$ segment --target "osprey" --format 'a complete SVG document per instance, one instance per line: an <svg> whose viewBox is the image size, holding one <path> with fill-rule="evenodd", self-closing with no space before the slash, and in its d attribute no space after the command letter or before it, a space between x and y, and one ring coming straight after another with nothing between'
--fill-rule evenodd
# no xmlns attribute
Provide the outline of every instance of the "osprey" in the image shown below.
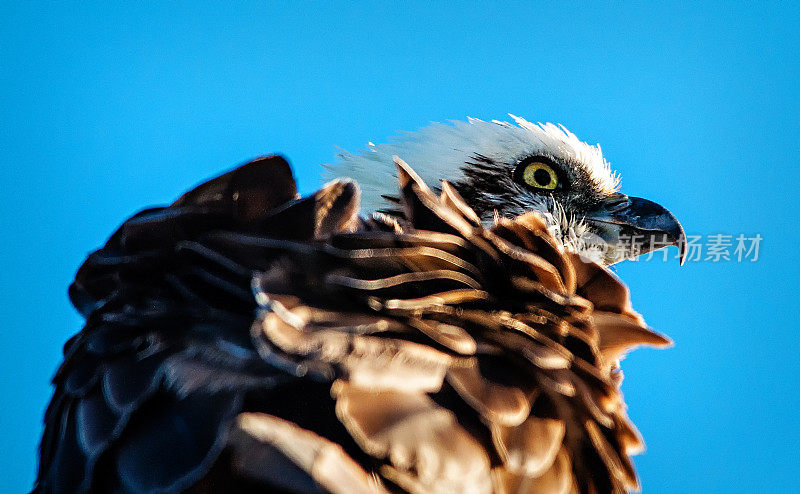
<svg viewBox="0 0 800 494"><path fill-rule="evenodd" d="M608 265L660 248L674 245L680 247L681 265L685 254L684 233L679 222L668 210L652 201L619 193L620 177L603 157L600 146L584 143L564 127L551 124L534 124L511 114L516 124L495 120L488 122L473 118L448 124L435 123L416 132L406 132L388 144L372 144L358 155L342 151L338 165L328 167L328 177L346 176L355 179L364 192L363 206L366 211L392 211L394 172L393 155L413 164L426 183L435 189L441 180L447 180L484 222L492 222L498 217L515 217L530 211L537 211L545 220L552 234L566 248Z"/></svg>
<svg viewBox="0 0 800 494"><path fill-rule="evenodd" d="M595 147L582 145L568 132L547 125L519 129L559 138L522 153L508 125L473 121L451 129L498 129L496 151L505 143L508 153L492 153L488 142L459 165L445 159L448 149L426 157L413 154L446 128L437 125L409 140L408 155L419 160L420 176L400 158L393 158L395 189L356 173L365 189L388 196L384 214L360 215L362 193L354 180L334 180L309 197L299 199L288 163L278 156L260 158L198 186L169 206L147 209L127 220L80 268L68 294L87 322L64 346L64 361L54 377L55 393L47 409L35 492L316 492L355 493L624 492L639 486L629 455L641 450L642 442L625 413L618 359L636 345L668 345L669 340L651 330L631 307L627 289L608 269L585 256L581 246L594 250L585 231L612 236L626 229L681 238L680 225L664 208L616 193L616 181ZM382 164L398 143L359 156L345 154L344 165ZM497 178L482 191L470 190L491 175ZM432 182L437 169L453 182ZM618 260L619 252L601 257L604 262ZM363 201L377 206L376 195ZM501 181L513 190L500 192Z"/></svg>

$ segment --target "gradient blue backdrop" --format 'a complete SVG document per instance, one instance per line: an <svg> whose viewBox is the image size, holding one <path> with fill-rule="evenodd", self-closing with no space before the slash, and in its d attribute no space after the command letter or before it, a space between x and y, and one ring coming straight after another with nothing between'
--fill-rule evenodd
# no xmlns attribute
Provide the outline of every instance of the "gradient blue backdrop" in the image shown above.
<svg viewBox="0 0 800 494"><path fill-rule="evenodd" d="M86 254L103 243L121 221L145 206L170 202L189 186L258 154L281 152L291 159L304 194L320 184L318 164L332 160L337 145L351 150L436 119L503 118L508 111L532 120L562 122L588 142L601 142L607 158L624 174L623 191L662 202L675 212L690 233L762 234L761 259L754 263L629 263L618 270L631 287L635 305L653 327L672 335L677 345L668 351L640 350L624 362L630 414L648 442L648 451L636 459L645 492L788 492L796 482L800 436L798 420L798 279L797 246L800 125L799 9L767 4L730 2L701 6L672 3L647 8L630 4L600 7L547 3L446 4L406 1L390 8L382 3L309 3L172 5L168 8L60 2L3 4L0 9L0 221L2 265L0 272L0 492L19 492L31 487L42 412L51 393L48 381L60 359L62 343L82 326L66 297L66 287Z"/></svg>

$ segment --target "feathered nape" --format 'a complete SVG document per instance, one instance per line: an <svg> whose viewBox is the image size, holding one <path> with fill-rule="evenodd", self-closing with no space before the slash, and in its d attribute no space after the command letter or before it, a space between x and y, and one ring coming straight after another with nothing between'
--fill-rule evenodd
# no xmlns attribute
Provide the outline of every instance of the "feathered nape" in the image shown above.
<svg viewBox="0 0 800 494"><path fill-rule="evenodd" d="M581 163L598 189L607 193L615 192L619 187L620 177L603 157L600 145L587 145L562 125L532 123L520 117L510 115L516 124L498 120L486 121L470 118L466 121L451 121L447 123L434 123L415 132L404 132L383 144L369 143L368 148L356 153L342 151L339 155L339 163L327 165L325 175L328 180L344 176L356 179L363 191L362 205L365 211L375 211L385 208L387 204L382 199L382 195L394 195L393 184L396 176L393 160L395 155L410 163L425 163L418 167L419 175L429 187L437 187L440 180L458 181L463 175L462 167L477 155L511 166L518 160L530 155L543 155L554 159Z"/></svg>

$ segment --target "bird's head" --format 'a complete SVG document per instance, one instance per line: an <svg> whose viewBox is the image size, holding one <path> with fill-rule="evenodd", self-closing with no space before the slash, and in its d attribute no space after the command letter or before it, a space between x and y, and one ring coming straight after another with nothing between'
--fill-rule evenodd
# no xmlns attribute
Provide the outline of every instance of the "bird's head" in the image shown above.
<svg viewBox="0 0 800 494"><path fill-rule="evenodd" d="M328 168L331 176L348 176L357 180L363 189L362 204L368 211L392 210L392 197L395 187L393 156L398 156L415 168L428 185L435 188L442 179L450 182L485 223L493 222L498 217L515 216L534 210L544 217L554 235L566 249L609 265L651 250L671 245L680 246L683 262L684 232L678 220L664 207L642 198L627 196L619 192L620 179L604 158L599 145L592 146L582 141L562 126L532 123L512 115L516 125L507 122L472 119L445 124L435 123L414 132L407 132L385 144L374 144L357 154L341 152L339 165Z"/></svg>

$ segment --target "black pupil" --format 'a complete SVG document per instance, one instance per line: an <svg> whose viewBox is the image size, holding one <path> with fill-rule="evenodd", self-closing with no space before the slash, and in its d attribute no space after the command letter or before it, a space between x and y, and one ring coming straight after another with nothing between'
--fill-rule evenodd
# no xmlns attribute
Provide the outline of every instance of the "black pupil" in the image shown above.
<svg viewBox="0 0 800 494"><path fill-rule="evenodd" d="M533 177L537 184L543 187L549 185L551 181L551 177L549 172L544 169L540 168L534 172Z"/></svg>

